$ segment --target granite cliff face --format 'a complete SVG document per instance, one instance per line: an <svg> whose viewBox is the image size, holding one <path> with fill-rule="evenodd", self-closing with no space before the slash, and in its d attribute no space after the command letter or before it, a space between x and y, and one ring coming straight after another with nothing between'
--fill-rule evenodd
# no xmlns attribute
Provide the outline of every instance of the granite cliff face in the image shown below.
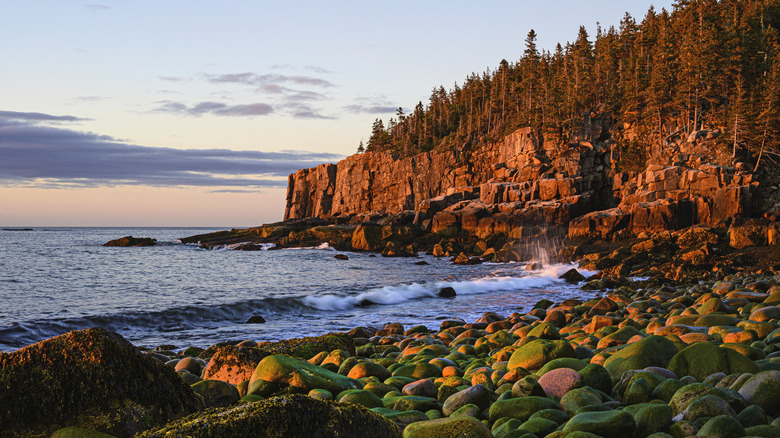
<svg viewBox="0 0 780 438"><path fill-rule="evenodd" d="M557 227L568 231L569 237L610 237L678 229L696 224L722 226L729 218L753 215L753 199L758 183L742 163L731 163L729 155L714 146L719 132L697 131L688 136L668 140L665 147L648 149L649 160L641 172L620 172L617 168L619 149L613 136L600 126L589 126L585 132L566 140L555 134L536 135L530 128L519 129L500 142L465 151L434 151L400 159L388 153L369 153L353 155L337 163L300 170L290 175L285 220L315 217L338 223L359 223L375 215L404 213L416 224L433 233L463 232L481 239L499 232L514 240L527 236L533 226ZM631 139L631 129L623 129L618 140Z"/></svg>

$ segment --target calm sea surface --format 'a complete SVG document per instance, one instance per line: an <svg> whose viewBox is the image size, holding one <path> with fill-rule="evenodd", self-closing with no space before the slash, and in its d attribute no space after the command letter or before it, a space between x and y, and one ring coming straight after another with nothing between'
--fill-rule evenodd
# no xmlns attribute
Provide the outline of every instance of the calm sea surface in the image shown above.
<svg viewBox="0 0 780 438"><path fill-rule="evenodd" d="M336 251L329 247L259 251L203 250L196 246L180 244L179 238L219 230L182 228L36 228L31 231L0 231L0 351L10 350L76 329L99 326L116 331L135 344L150 347L162 344L205 347L225 340L275 340L347 330L361 325L380 326L389 322L400 322L409 327L420 323L435 329L443 317L461 317L471 322L489 310L506 316L515 311L528 310L541 298L557 301L570 297L587 297L591 295L556 278L571 265L557 265L529 274L523 264L486 264L474 266L455 266L447 260L424 255L417 259L372 257L365 253L347 253L349 260L335 260ZM102 247L104 242L128 235L157 238L159 246L135 248ZM436 298L436 292L443 286L452 286L459 295L451 299ZM253 315L263 316L266 324L246 324ZM414 265L422 259L430 265ZM361 307L367 300L376 304Z"/></svg>

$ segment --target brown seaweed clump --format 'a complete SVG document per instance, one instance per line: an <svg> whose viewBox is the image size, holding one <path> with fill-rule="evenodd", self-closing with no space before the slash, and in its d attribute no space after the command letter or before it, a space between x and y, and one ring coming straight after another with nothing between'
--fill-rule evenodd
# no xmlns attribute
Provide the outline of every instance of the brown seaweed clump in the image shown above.
<svg viewBox="0 0 780 438"><path fill-rule="evenodd" d="M274 438L307 437L305 438L370 436L377 438L401 438L401 430L395 423L361 406L316 400L304 395L286 395L258 402L241 404L231 408L211 408L184 418L157 429L146 431L138 438L160 438L185 436L195 438L241 438L249 436L259 436Z"/></svg>
<svg viewBox="0 0 780 438"><path fill-rule="evenodd" d="M46 436L60 427L77 425L119 436L131 436L138 432L194 412L203 407L202 401L174 371L139 351L120 335L101 328L92 328L67 333L8 353L0 353L0 434L8 436Z"/></svg>

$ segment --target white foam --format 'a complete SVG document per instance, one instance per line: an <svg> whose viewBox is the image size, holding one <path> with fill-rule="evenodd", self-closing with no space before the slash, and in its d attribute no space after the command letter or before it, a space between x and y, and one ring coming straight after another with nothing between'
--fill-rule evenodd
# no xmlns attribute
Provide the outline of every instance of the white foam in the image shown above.
<svg viewBox="0 0 780 438"><path fill-rule="evenodd" d="M356 295L344 296L330 294L317 296L308 296L302 299L304 304L322 310L343 310L358 306L362 303L387 304L396 304L419 298L436 296L439 290L444 287L452 287L458 295L468 295L507 291L520 291L545 287L550 285L566 283L559 276L574 266L572 265L550 265L541 270L528 272L518 268L518 276L487 277L464 281L444 281L432 283L419 283L403 284L372 289Z"/></svg>

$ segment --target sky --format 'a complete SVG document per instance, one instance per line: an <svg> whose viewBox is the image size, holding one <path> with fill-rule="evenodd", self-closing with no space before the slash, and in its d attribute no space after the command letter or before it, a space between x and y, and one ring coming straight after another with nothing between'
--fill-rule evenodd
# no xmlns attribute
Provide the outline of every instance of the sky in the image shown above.
<svg viewBox="0 0 780 438"><path fill-rule="evenodd" d="M399 106L407 110L428 99L433 87L451 88L472 73L495 68L503 58L511 62L521 58L528 30L535 29L539 49L550 50L575 38L581 24L595 37L597 24L617 27L627 11L639 21L650 7L671 9L673 0L525 1L498 0L479 4L460 0L375 2L339 1L152 0L79 2L64 0L5 0L0 3L0 226L167 226L250 227L283 219L287 178L294 170L340 160L355 152L360 141L367 141L374 119L388 120Z"/></svg>

